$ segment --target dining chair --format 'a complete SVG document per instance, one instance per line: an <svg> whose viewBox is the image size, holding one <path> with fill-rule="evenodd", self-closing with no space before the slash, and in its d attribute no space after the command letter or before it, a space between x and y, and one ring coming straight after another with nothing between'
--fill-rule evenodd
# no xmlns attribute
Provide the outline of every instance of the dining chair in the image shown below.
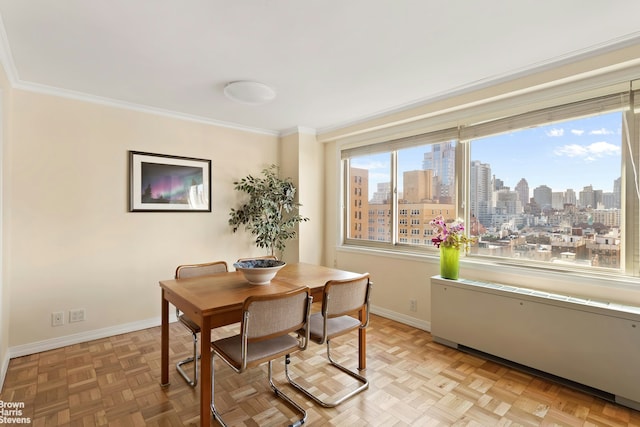
<svg viewBox="0 0 640 427"><path fill-rule="evenodd" d="M198 366L197 359L199 358L197 350L198 340L198 335L200 332L200 327L183 313L176 308L176 318L192 333L193 343L193 355L183 360L179 361L176 365L176 369L188 384L193 387L197 386L198 378ZM226 261L215 261L215 262L196 264L187 264L178 266L175 273L175 279L181 279L195 277L225 272L229 271ZM186 364L194 362L193 371L193 378L190 378L182 366Z"/></svg>
<svg viewBox="0 0 640 427"><path fill-rule="evenodd" d="M333 338L346 334L354 330L366 328L369 322L369 301L372 285L368 272L356 278L341 280L332 280L325 283L321 311L311 315L309 323L309 339L318 344L326 344L326 352L329 363L355 379L361 384L355 389L343 396L332 401L324 401L294 381L291 376L288 368L289 362L285 366L285 374L291 385L309 397L323 407L330 408L335 407L347 399L368 388L369 382L366 378L333 360L331 355L330 344ZM362 312L363 309L366 313L363 321L355 317L355 315Z"/></svg>
<svg viewBox="0 0 640 427"><path fill-rule="evenodd" d="M290 291L269 295L251 296L244 300L240 334L216 340L211 343L212 353L211 411L222 426L226 425L216 407L214 398L215 380L214 358L216 354L237 373L241 373L248 369L268 362L268 377L269 383L276 396L282 399L292 408L301 414L301 418L289 426L300 426L306 421L307 415L306 411L274 385L272 374L272 361L285 355L287 361L290 354L306 348L309 340L309 331L308 324L312 299L309 288L300 288Z"/></svg>

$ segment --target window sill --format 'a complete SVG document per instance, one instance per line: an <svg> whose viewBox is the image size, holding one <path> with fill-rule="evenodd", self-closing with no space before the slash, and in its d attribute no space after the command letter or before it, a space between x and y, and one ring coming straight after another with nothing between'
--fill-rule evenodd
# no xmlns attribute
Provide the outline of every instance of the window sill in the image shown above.
<svg viewBox="0 0 640 427"><path fill-rule="evenodd" d="M542 283L565 282L584 287L593 287L636 292L640 290L640 278L609 271L579 271L559 266L555 268L549 268L521 263L513 263L474 256L475 257L461 257L460 261L461 269L476 277L470 277L470 279L487 277L487 275L500 277L499 281L504 282L503 278L509 278L521 276L538 280ZM351 245L339 245L336 249L337 253L368 255L390 259L409 260L423 262L437 266L439 262L439 253L427 249L412 251L404 249L395 250L386 248Z"/></svg>

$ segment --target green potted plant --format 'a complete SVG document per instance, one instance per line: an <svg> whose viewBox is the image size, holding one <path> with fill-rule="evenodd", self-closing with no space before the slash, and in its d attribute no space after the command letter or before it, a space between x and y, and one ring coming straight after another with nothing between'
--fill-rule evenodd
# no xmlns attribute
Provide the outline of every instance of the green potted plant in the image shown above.
<svg viewBox="0 0 640 427"><path fill-rule="evenodd" d="M290 178L281 179L278 174L279 170L278 166L272 165L262 170L262 177L256 177L249 175L239 181L234 181L235 189L248 194L249 200L237 209L231 208L229 223L232 227L234 234L243 224L248 232L256 236L256 246L269 249L272 256L276 256L276 250L281 252L285 250L286 242L296 236L295 225L310 219L299 215L299 208L301 204L295 201L296 189Z"/></svg>

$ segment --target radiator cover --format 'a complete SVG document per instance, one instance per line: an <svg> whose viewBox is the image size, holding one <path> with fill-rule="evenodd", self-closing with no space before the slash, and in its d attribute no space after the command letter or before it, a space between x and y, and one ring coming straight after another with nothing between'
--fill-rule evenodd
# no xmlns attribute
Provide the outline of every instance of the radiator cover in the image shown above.
<svg viewBox="0 0 640 427"><path fill-rule="evenodd" d="M640 411L640 308L554 294L505 285L464 280L449 280L434 276L431 280L431 332L435 341L454 347L461 345L612 394L616 402Z"/></svg>

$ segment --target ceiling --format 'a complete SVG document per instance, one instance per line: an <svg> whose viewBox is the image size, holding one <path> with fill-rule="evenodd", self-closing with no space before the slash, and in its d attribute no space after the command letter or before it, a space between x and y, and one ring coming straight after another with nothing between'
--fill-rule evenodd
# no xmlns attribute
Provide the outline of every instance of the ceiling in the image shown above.
<svg viewBox="0 0 640 427"><path fill-rule="evenodd" d="M297 127L324 132L443 96L508 79L616 46L640 43L640 2L636 0L593 1L487 0L473 2L430 0L137 0L0 0L0 16L4 27L3 42L7 73L16 86L33 90L51 91L70 96L88 97L225 125L278 134ZM223 96L223 85L234 80L254 80L275 88L277 96L270 104L255 106L236 103Z"/></svg>

